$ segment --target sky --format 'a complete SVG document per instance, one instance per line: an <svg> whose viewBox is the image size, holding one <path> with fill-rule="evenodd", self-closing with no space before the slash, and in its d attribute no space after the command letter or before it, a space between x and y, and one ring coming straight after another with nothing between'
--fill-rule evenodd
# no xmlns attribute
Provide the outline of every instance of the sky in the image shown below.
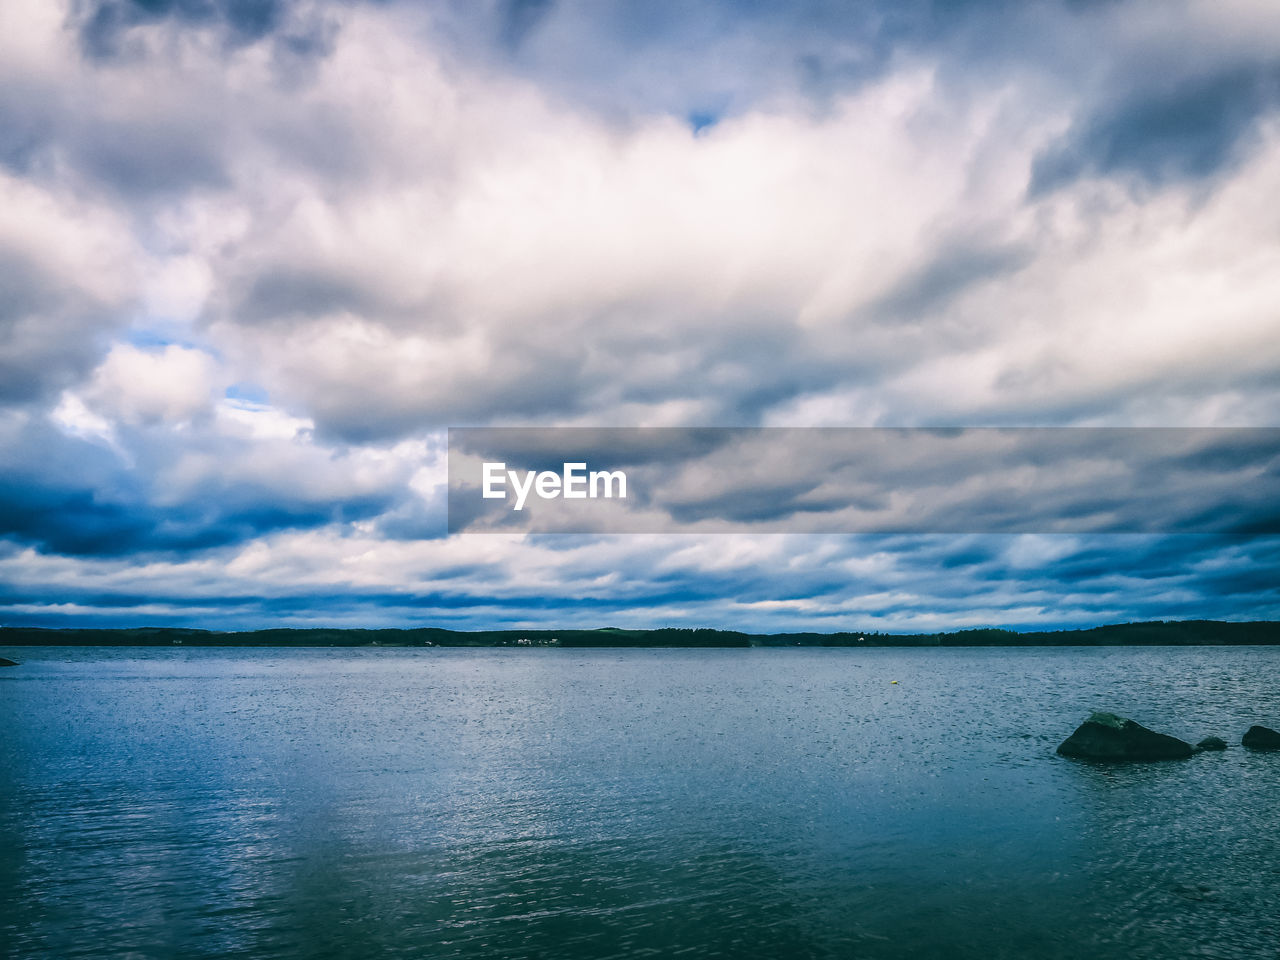
<svg viewBox="0 0 1280 960"><path fill-rule="evenodd" d="M1060 532L448 534L446 429L456 427L1278 427L1280 417L1280 13L1272 0L749 0L360 2L356 0L11 0L0 5L0 624L56 626L703 626L755 630L935 630L976 626L1061 627L1144 619L1280 619L1280 539L1272 535Z"/></svg>

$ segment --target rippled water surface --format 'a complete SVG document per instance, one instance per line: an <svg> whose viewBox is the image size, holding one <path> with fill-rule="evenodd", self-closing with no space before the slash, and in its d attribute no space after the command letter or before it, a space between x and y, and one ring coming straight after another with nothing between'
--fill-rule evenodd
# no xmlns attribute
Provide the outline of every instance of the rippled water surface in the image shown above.
<svg viewBox="0 0 1280 960"><path fill-rule="evenodd" d="M8 649L21 666L0 670L0 956L18 958L670 957L1280 958L1280 754L1248 753L1237 744L1250 723L1280 727L1280 648L972 650L158 649ZM1096 766L1057 758L1053 749L1092 709L1110 709L1189 740L1217 733L1234 745L1225 753L1144 765Z"/></svg>

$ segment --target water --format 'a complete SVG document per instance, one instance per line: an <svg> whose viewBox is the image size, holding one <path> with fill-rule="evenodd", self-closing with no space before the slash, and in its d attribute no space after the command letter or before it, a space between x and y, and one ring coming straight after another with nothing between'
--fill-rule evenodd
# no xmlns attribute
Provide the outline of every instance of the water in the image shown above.
<svg viewBox="0 0 1280 960"><path fill-rule="evenodd" d="M2 651L23 664L0 671L0 956L18 958L669 957L1280 958L1280 754L1252 754L1237 745L1250 723L1280 726L1280 648L968 650L162 649L45 648ZM1218 733L1234 745L1227 753L1152 764L1101 767L1057 758L1053 749L1092 709L1111 709L1188 740Z"/></svg>

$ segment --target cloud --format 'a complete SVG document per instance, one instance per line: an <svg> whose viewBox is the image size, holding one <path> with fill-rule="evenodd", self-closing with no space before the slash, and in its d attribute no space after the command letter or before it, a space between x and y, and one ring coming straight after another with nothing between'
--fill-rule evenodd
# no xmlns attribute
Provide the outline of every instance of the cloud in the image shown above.
<svg viewBox="0 0 1280 960"><path fill-rule="evenodd" d="M139 55L137 34L157 25L173 25L215 33L227 47L234 49L268 39L288 53L315 55L324 52L327 38L326 24L317 5L276 0L118 0L95 0L83 5L74 18L81 47L89 57L99 61Z"/></svg>
<svg viewBox="0 0 1280 960"><path fill-rule="evenodd" d="M366 522L412 508L421 497L409 486L413 473L433 461L425 443L412 443L390 450L341 450L314 445L308 432L286 434L279 430L280 418L268 410L229 401L219 406L203 431L184 431L181 424L153 421L135 425L105 417L82 404L64 404L54 423L31 414L10 419L3 440L6 457L0 473L0 536L50 552L78 556L139 556L215 549L250 541L274 531Z"/></svg>
<svg viewBox="0 0 1280 960"><path fill-rule="evenodd" d="M1185 240L1158 268L1190 288L1186 303L1217 299L1219 276L1208 264L1275 246L1263 219L1242 212L1241 195L1270 188L1262 172L1274 166L1261 80L1234 128L1241 185L1197 215L1198 196L1173 176L1156 178L1159 194L1130 203L1078 175L1126 174L1144 147L1125 141L1115 161L1084 161L1051 198L1024 195L1055 150L1079 153L1091 136L1140 136L1128 118L1163 102L1149 80L1119 109L1105 91L1130 77L1126 57L1172 67L1175 41L1199 30L1209 51L1168 80L1178 104L1221 77L1261 77L1260 53L1245 8L1209 17L1193 3L1156 28L1131 5L1045 8L1039 18L987 3L845 14L802 3L782 12L726 6L654 6L640 22L622 9L558 3L535 10L478 6L425 18L410 9L333 6L334 42L305 78L282 78L265 43L302 9L282 6L230 47L198 42L204 32L239 15L228 6L175 4L130 16L127 33L150 39L147 56L108 65L76 59L61 28L37 32L26 83L51 105L26 169L45 179L55 153L68 159L58 177L107 193L149 221L153 257L183 262L207 279L198 314L204 338L280 401L346 442L386 441L459 421L776 423L823 408L852 423L1007 417L1028 409L1036 422L1072 422L1133 401L1222 406L1213 371L1139 357L1168 308L1130 295L1089 297L1121 277L1150 276L1152 247L1128 241L1135 231ZM566 31L686 56L679 41L705 33L727 43L755 29L772 44L853 42L869 36L899 53L874 72L828 90L820 102L781 79L698 133L657 102L630 102L623 124L557 89L539 68L496 69L469 46L462 20L487 37L512 18L524 23L520 55ZM1068 50L1106 33L1094 54L1099 78L1073 91L1045 44ZM1120 302L1127 307L1125 363L1098 364L1097 333ZM764 55L756 49L721 72L737 91ZM1227 349L1258 356L1242 316ZM1244 276L1237 290L1265 301L1265 283ZM1174 163L1178 152L1156 138L1147 153ZM1195 112L1166 128L1195 139ZM1247 240L1221 234L1228 219L1240 221ZM1036 39L1021 55L1010 36ZM143 101L133 95L140 86L162 92Z"/></svg>
<svg viewBox="0 0 1280 960"><path fill-rule="evenodd" d="M857 309L890 293L897 272L918 273L918 243L942 222L983 221L1018 198L1016 181L967 195L966 170L941 158L977 148L963 121L943 123L917 144L901 134L900 117L933 110L929 75L913 73L848 103L827 121L768 114L725 123L701 138L663 118L622 137L532 99L511 115L505 90L470 90L487 104L480 114L503 126L501 138L466 167L467 137L488 140L496 129L461 130L458 171L445 207L434 192L322 195L309 183L285 218L264 217L218 272L231 282L221 291L223 316L210 319L217 336L241 347L258 380L279 385L283 396L315 413L319 428L353 440L400 434L429 423L481 421L507 416L608 419L675 402L705 420L750 422L779 401L838 379L849 366L883 364L898 348L891 335L857 320ZM929 190L906 189L926 169Z"/></svg>
<svg viewBox="0 0 1280 960"><path fill-rule="evenodd" d="M216 397L219 376L214 358L200 350L169 345L157 351L145 350L126 344L116 344L94 372L85 392L95 407L115 419L129 424L165 422L171 424L180 424L198 415L211 413Z"/></svg>
<svg viewBox="0 0 1280 960"><path fill-rule="evenodd" d="M134 300L135 249L127 227L110 208L0 173L0 403L20 403L49 397L88 372L111 333L122 325L128 308Z"/></svg>
<svg viewBox="0 0 1280 960"><path fill-rule="evenodd" d="M329 529L282 531L211 558L189 555L138 563L103 556L78 560L20 551L0 556L0 577L7 586L0 615L7 623L65 624L89 615L104 623L169 623L201 626L320 625L370 626L427 624L479 629L509 626L705 626L767 632L803 629L927 631L972 626L1047 628L1129 620L1280 616L1276 574L1280 556L1277 538L1097 536L1056 539L997 536L945 537L724 536L711 538L637 537L520 540L482 537L405 544Z"/></svg>
<svg viewBox="0 0 1280 960"><path fill-rule="evenodd" d="M1275 425L1280 239L1265 199L1280 191L1276 56L1280 25L1267 3L1178 0L1158 12L1142 2L668 3L369 3L98 0L0 4L0 533L12 616L214 620L522 622L530 617L734 624L1065 623L1166 612L1274 610L1262 578L1275 558L1260 546L1219 540L1179 558L1174 547L1071 546L968 540L584 540L474 543L443 537L441 431L449 425ZM822 502L797 465L787 485L734 501L743 512Z"/></svg>
<svg viewBox="0 0 1280 960"><path fill-rule="evenodd" d="M1091 532L1276 533L1280 430L1078 429L862 429L737 429L722 430L450 430L449 438L450 530L460 531L752 533L777 532ZM502 463L505 470L559 472L566 463L581 462L584 470L624 470L628 480L626 498L542 499L534 495L514 509L509 499L482 499L481 462Z"/></svg>
<svg viewBox="0 0 1280 960"><path fill-rule="evenodd" d="M1248 383L1259 379L1272 354L1262 338L1274 293L1256 265L1274 255L1275 236L1250 199L1270 189L1278 140L1259 118L1234 178L1205 199L1193 185L1169 179L1155 195L1130 198L1121 182L1068 180L1051 196L1026 198L1038 159L1058 141L1063 98L1046 114L1002 83L952 90L941 69L915 63L833 99L820 114L788 103L728 117L696 136L676 117L644 116L622 128L546 99L530 86L462 71L453 81L428 72L408 83L411 103L469 103L468 115L444 109L435 133L415 142L428 172L383 158L384 176L334 190L324 171L295 171L292 204L250 212L253 227L214 269L222 280L210 328L289 404L313 414L320 430L356 442L393 438L444 422L785 423L791 410L839 409L841 422L1079 422L1134 403L1219 407L1223 364ZM369 68L358 50L344 46L360 35L394 61L412 58L400 39L356 19L319 73L311 95L341 116L350 110L347 90L327 84L328 69L349 77ZM422 132L391 100L372 128Z"/></svg>
<svg viewBox="0 0 1280 960"><path fill-rule="evenodd" d="M1085 175L1133 174L1152 184L1209 177L1240 158L1250 140L1256 137L1259 117L1280 110L1280 60L1266 69L1248 68L1184 82L1179 88L1120 103L1106 112L1090 117L1037 159L1032 172L1031 191L1038 194Z"/></svg>

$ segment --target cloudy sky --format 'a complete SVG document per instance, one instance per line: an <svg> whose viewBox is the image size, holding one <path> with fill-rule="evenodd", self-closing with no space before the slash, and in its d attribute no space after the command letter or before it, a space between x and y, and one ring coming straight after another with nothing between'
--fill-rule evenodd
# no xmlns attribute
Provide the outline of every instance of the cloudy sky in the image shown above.
<svg viewBox="0 0 1280 960"><path fill-rule="evenodd" d="M1280 426L1280 12L1272 0L939 0L299 2L284 0L10 0L0 5L0 623L208 626L533 624L907 630L978 625L1078 625L1139 618L1280 618L1280 538L1232 535L1009 534L446 535L445 429L462 426Z"/></svg>

